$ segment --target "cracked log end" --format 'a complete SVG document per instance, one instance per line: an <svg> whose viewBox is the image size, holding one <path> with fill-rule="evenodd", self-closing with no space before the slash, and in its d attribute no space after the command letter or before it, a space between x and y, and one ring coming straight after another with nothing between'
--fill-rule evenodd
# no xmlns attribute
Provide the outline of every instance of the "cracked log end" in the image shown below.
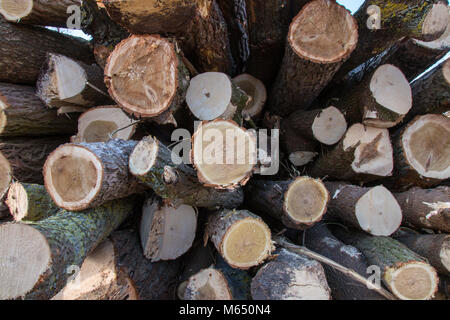
<svg viewBox="0 0 450 320"><path fill-rule="evenodd" d="M428 300L432 298L436 292L438 287L438 277L435 269L426 263L418 261L407 262L396 267L390 267L385 270L384 278L389 285L393 293L399 298L403 300Z"/></svg>
<svg viewBox="0 0 450 320"><path fill-rule="evenodd" d="M23 297L35 287L39 283L40 279L49 269L52 261L50 247L46 239L41 233L31 226L25 224L13 223L8 223L0 226L0 261L2 262L0 266L0 300L13 299L17 299Z"/></svg>
<svg viewBox="0 0 450 320"><path fill-rule="evenodd" d="M139 117L147 118L158 116L169 108L177 92L178 84L178 59L173 45L167 40L162 38L157 35L150 35L140 36L134 35L124 40L117 45L109 57L105 70L105 80L111 96L126 111Z"/></svg>
<svg viewBox="0 0 450 320"><path fill-rule="evenodd" d="M12 169L8 159L7 160L1 152L0 153L0 201L1 201L8 191L12 178Z"/></svg>
<svg viewBox="0 0 450 320"><path fill-rule="evenodd" d="M314 120L312 126L312 131L315 138L320 142L326 145L333 145L340 141L343 136L347 130L347 123L345 118L341 111L334 107L335 106L330 106L320 112Z"/></svg>
<svg viewBox="0 0 450 320"><path fill-rule="evenodd" d="M2 14L5 19L12 22L16 22L22 18L23 18L30 14L33 8L33 0L2 0L0 3L0 14Z"/></svg>
<svg viewBox="0 0 450 320"><path fill-rule="evenodd" d="M248 74L242 74L232 79L233 83L251 97L251 100L247 106L243 109L242 114L245 118L251 118L259 116L262 112L267 99L267 91L262 81Z"/></svg>
<svg viewBox="0 0 450 320"><path fill-rule="evenodd" d="M82 114L78 120L78 134L70 140L74 143L88 142L86 143L95 142L106 142L112 139L130 140L133 135L137 125L130 125L136 122L130 118L117 106L101 106L89 110ZM112 137L109 135L116 131ZM116 130L124 128L123 130L118 131Z"/></svg>
<svg viewBox="0 0 450 320"><path fill-rule="evenodd" d="M433 5L431 10L427 14L424 20L422 27L422 35L424 39L431 39L433 40L440 36L446 29L449 23L450 18L448 12L448 6L443 3L438 3Z"/></svg>
<svg viewBox="0 0 450 320"><path fill-rule="evenodd" d="M253 171L257 163L257 148L256 137L251 132L239 127L235 122L220 119L214 121L202 123L192 137L192 147L191 154L192 162L196 168L200 182L208 186L219 188L233 188L241 185L245 185Z"/></svg>
<svg viewBox="0 0 450 320"><path fill-rule="evenodd" d="M28 212L29 205L28 200L27 191L20 182L12 183L9 189L7 198L7 202L6 202L15 221L21 221L27 216Z"/></svg>
<svg viewBox="0 0 450 320"><path fill-rule="evenodd" d="M307 3L294 19L290 26L288 37L288 41L293 50L298 56L316 63L335 63L347 59L356 47L358 39L358 27L356 21L348 10L332 1L326 0L318 0Z"/></svg>
<svg viewBox="0 0 450 320"><path fill-rule="evenodd" d="M308 177L300 177L290 184L284 198L284 209L294 224L310 226L320 221L327 210L327 206L329 199L329 193L324 184L319 180Z"/></svg>
<svg viewBox="0 0 450 320"><path fill-rule="evenodd" d="M450 178L450 149L448 146L450 143L450 119L441 115L426 115L417 118L408 126L402 136L401 143L406 161L418 174L424 177L442 180Z"/></svg>
<svg viewBox="0 0 450 320"><path fill-rule="evenodd" d="M232 294L228 282L222 273L222 272L213 268L209 268L203 270L189 278L184 293L184 300L233 300Z"/></svg>
<svg viewBox="0 0 450 320"><path fill-rule="evenodd" d="M149 198L145 203L143 209L143 214L140 226L140 231L141 243L144 251L144 255L153 262L164 260L175 260L190 249L195 238L197 225L197 213L191 206L181 205L176 208L168 206L160 206L158 201Z"/></svg>
<svg viewBox="0 0 450 320"><path fill-rule="evenodd" d="M45 186L48 192L58 206L67 210L72 211L81 210L87 208L96 197L101 188L104 168L102 162L94 153L80 145L67 144L58 148L48 157L44 167L44 176Z"/></svg>
<svg viewBox="0 0 450 320"><path fill-rule="evenodd" d="M147 175L150 171L154 165L159 151L159 141L152 137L148 136L142 139L136 146L132 152L130 156L129 163L129 167L130 171L133 175L137 177L141 177Z"/></svg>
<svg viewBox="0 0 450 320"><path fill-rule="evenodd" d="M388 130L379 128L367 127L361 124L354 124L347 132L344 138L343 145L344 151L356 147L354 154L354 160L352 164L352 168L355 173L367 174L384 177L391 176L394 168L393 150Z"/></svg>

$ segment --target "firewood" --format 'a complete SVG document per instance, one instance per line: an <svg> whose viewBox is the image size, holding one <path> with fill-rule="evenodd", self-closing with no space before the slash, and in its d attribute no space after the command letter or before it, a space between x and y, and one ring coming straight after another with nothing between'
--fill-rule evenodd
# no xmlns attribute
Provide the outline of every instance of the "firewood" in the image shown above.
<svg viewBox="0 0 450 320"><path fill-rule="evenodd" d="M223 73L215 72L208 72L198 75L191 79L189 87L186 96L186 101L189 108L196 118L203 120L212 120L219 118L228 120L233 118L239 123L242 118L243 111L248 107L251 100L250 96L244 91L234 84L229 76Z"/></svg>
<svg viewBox="0 0 450 320"><path fill-rule="evenodd" d="M350 55L356 46L358 39L358 33L356 21L346 9L333 1L327 0L314 0L305 5L290 25L285 54L281 67L269 98L269 107L272 112L281 116L286 116L296 110L308 108L313 101L325 87L342 64Z"/></svg>
<svg viewBox="0 0 450 320"><path fill-rule="evenodd" d="M446 275L450 275L450 235L446 234L430 234L424 235L404 230L399 230L394 234L394 238L399 241L418 254L426 258L433 267L440 273Z"/></svg>
<svg viewBox="0 0 450 320"><path fill-rule="evenodd" d="M262 212L282 221L284 225L290 228L301 230L310 227L321 220L326 212L329 199L329 194L323 183L319 180L307 177L298 177L297 179L289 181L259 181L255 180L250 182L246 187L246 200L250 208L255 212Z"/></svg>
<svg viewBox="0 0 450 320"><path fill-rule="evenodd" d="M132 36L119 43L109 57L105 70L105 81L110 94L120 107L139 118L151 118L161 124L169 123L176 124L175 113L182 108L189 82L189 74L177 53L173 44L167 40L156 35L145 35L143 36Z"/></svg>
<svg viewBox="0 0 450 320"><path fill-rule="evenodd" d="M8 194L6 202L15 221L37 221L45 219L59 212L61 209L56 205L48 194L44 186L36 184L31 184L25 183L15 182L11 184Z"/></svg>
<svg viewBox="0 0 450 320"><path fill-rule="evenodd" d="M63 145L50 154L43 167L43 174L47 191L58 206L67 210L78 211L90 208L94 208L110 200L122 198L141 191L137 180L128 172L128 162L131 152L138 142L115 139L105 143L85 143L75 144L71 143Z"/></svg>
<svg viewBox="0 0 450 320"><path fill-rule="evenodd" d="M331 199L328 208L329 208L328 215L334 216L356 228L367 232L375 236L388 236L394 233L400 227L402 220L402 210L395 198L390 191L383 186L379 186L372 188L366 188L335 182L326 182L325 184L331 195Z"/></svg>
<svg viewBox="0 0 450 320"><path fill-rule="evenodd" d="M450 150L448 147L450 139L450 118L443 115L429 114L430 115L418 116L413 120L398 133L395 139L394 144L395 169L394 173L395 179L392 179L393 188L401 190L405 190L412 186L418 186L424 188L432 187L437 185L442 181L450 177L450 159L449 154Z"/></svg>
<svg viewBox="0 0 450 320"><path fill-rule="evenodd" d="M82 1L80 0L61 0L57 1L39 0L23 0L19 1L15 0L0 0L0 12L6 20L23 24L29 24L36 25L62 27L66 29L70 14L67 11L70 6L80 6Z"/></svg>
<svg viewBox="0 0 450 320"><path fill-rule="evenodd" d="M376 237L360 233L347 232L340 228L336 228L334 232L338 237L346 243L356 247L365 255L369 263L380 268L383 282L396 297L403 300L428 300L432 298L436 292L438 287L438 279L436 271L432 266L428 264L424 258L410 250L400 242L388 237Z"/></svg>
<svg viewBox="0 0 450 320"><path fill-rule="evenodd" d="M223 210L210 216L205 232L205 240L210 239L220 254L231 267L246 270L254 266L259 265L269 258L274 249L271 237L271 231L261 218L250 212L245 210L238 211L234 210Z"/></svg>
<svg viewBox="0 0 450 320"><path fill-rule="evenodd" d="M352 181L357 182L367 182L390 176L394 168L393 151L391 142L388 130L379 128L367 127L361 124L354 124L347 132L339 144L328 152L324 154L315 162L312 165L308 172L313 177L323 177L328 176L332 178Z"/></svg>
<svg viewBox="0 0 450 320"><path fill-rule="evenodd" d="M357 47L352 55L335 76L335 83L343 78L346 74L370 59L372 57L382 52L393 45L404 37L409 37L421 40L428 41L436 40L444 33L449 22L449 18L447 6L438 0L431 1L417 0L398 0L387 2L383 0L370 0L365 2L354 15L358 23L359 39ZM380 10L379 14L375 9L370 10L369 6L377 6Z"/></svg>
<svg viewBox="0 0 450 320"><path fill-rule="evenodd" d="M257 118L262 112L267 99L267 91L265 86L263 82L249 74L244 73L240 75L233 78L232 82L249 96L250 100L247 105L242 111L242 116L246 119L253 118Z"/></svg>
<svg viewBox="0 0 450 320"><path fill-rule="evenodd" d="M0 257L3 264L0 276L0 299L49 299L56 293L64 287L72 272L71 267L80 267L85 258L93 249L110 235L133 211L136 202L131 199L115 200L97 208L75 213L63 210L59 213L39 222L26 224L22 223L7 223L0 226L0 237L2 245L0 249ZM19 272L23 276L17 276Z"/></svg>
<svg viewBox="0 0 450 320"><path fill-rule="evenodd" d="M307 230L305 236L305 246L313 251L326 257L356 272L366 278L369 276L368 271L369 265L363 254L356 248L345 244L338 240L328 229L324 223L313 227ZM375 291L370 289L365 285L331 267L324 264L323 266L326 274L327 281L331 289L333 298L339 300L385 300L385 298Z"/></svg>
<svg viewBox="0 0 450 320"><path fill-rule="evenodd" d="M107 90L104 82L103 71L97 64L88 65L80 61L75 60L59 54L48 53L38 80L36 86L36 92L40 99L50 108L57 108L67 105L74 105L87 107L104 104L112 102L111 98L105 93Z"/></svg>
<svg viewBox="0 0 450 320"><path fill-rule="evenodd" d="M136 121L132 119L117 106L110 105L112 106L102 106L90 109L82 114L78 119L78 131L77 135L71 138L71 142L75 143L88 142L106 142L112 139L130 140L133 136L136 130Z"/></svg>
<svg viewBox="0 0 450 320"><path fill-rule="evenodd" d="M42 171L43 166L49 154L62 144L68 142L68 138L62 137L55 137L36 138L20 138L0 139L0 151L10 164L5 167L10 167L12 171L11 175L16 181L31 183L43 184L44 182ZM4 170L1 173L3 179Z"/></svg>
<svg viewBox="0 0 450 320"><path fill-rule="evenodd" d="M402 193L393 193L402 208L404 218L403 223L406 226L415 229L421 229L423 228L450 233L450 187L442 186L434 189L426 189L414 188Z"/></svg>
<svg viewBox="0 0 450 320"><path fill-rule="evenodd" d="M131 154L129 164L129 171L142 183L153 189L159 196L175 205L184 204L197 207L203 207L211 209L224 208L234 208L238 207L243 203L244 197L242 189L228 190L221 190L207 187L201 184L198 180L194 168L182 163L182 159L172 153L171 150L154 138L149 136L138 143ZM178 163L174 163L175 158Z"/></svg>
<svg viewBox="0 0 450 320"><path fill-rule="evenodd" d="M295 254L283 248L277 252L277 257L263 266L252 280L251 287L252 296L254 300L331 300L331 293L326 278L324 270L321 264L304 256Z"/></svg>
<svg viewBox="0 0 450 320"><path fill-rule="evenodd" d="M13 173L10 163L6 157L0 152L0 208L0 216L2 217L4 216L3 212L6 211L7 207L3 204L3 201L5 197L8 192L11 182Z"/></svg>
<svg viewBox="0 0 450 320"><path fill-rule="evenodd" d="M1 82L32 84L34 85L38 78L42 63L45 59L46 54L50 52L62 54L89 64L95 62L88 41L66 35L43 28L17 25L6 22L1 16L0 18L0 32L2 36L0 40L0 67L2 71L0 78Z"/></svg>
<svg viewBox="0 0 450 320"><path fill-rule="evenodd" d="M48 109L34 92L34 87L22 85L4 83L0 83L0 137L48 135L62 135L73 134L76 130L76 117L69 118L65 116L58 116L56 110Z"/></svg>
<svg viewBox="0 0 450 320"><path fill-rule="evenodd" d="M197 129L192 138L192 147L191 154L192 162L197 170L198 177L200 181L207 186L219 188L234 188L247 183L256 165L257 155L256 139L255 135L231 121L218 119L210 122L203 122Z"/></svg>
<svg viewBox="0 0 450 320"><path fill-rule="evenodd" d="M284 126L286 127L282 127L281 132L280 142L282 147L287 153L290 162L295 166L301 167L306 165L312 162L319 154L320 149L319 143L315 140L310 139L306 138L302 135L296 134L294 129L288 126Z"/></svg>

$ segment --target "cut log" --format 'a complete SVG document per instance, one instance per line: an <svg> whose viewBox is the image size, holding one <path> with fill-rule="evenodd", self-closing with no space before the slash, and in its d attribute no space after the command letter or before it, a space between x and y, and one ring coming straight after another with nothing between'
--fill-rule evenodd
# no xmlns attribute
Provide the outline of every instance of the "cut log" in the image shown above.
<svg viewBox="0 0 450 320"><path fill-rule="evenodd" d="M13 172L11 165L7 158L0 152L0 206L3 205L3 201L6 195L7 194L12 180ZM5 211L6 207L3 207L0 211ZM3 215L1 214L0 214L1 217Z"/></svg>
<svg viewBox="0 0 450 320"><path fill-rule="evenodd" d="M244 111L251 101L251 97L244 91L234 84L229 76L223 73L215 72L207 72L192 78L186 96L186 101L190 110L197 119L204 120L212 120L219 118L228 120L235 119L238 123L242 122L242 116Z"/></svg>
<svg viewBox="0 0 450 320"><path fill-rule="evenodd" d="M350 55L355 48L358 40L358 31L356 21L346 9L333 1L327 0L314 0L305 5L290 25L286 50L282 65L274 85L269 100L269 107L272 112L281 116L286 116L299 109L306 109L325 87L342 64Z"/></svg>
<svg viewBox="0 0 450 320"><path fill-rule="evenodd" d="M57 1L41 0L0 0L0 12L6 20L23 24L62 27L66 29L70 14L67 9L71 6L80 6L82 1L80 0L61 0Z"/></svg>
<svg viewBox="0 0 450 320"><path fill-rule="evenodd" d="M70 139L74 143L89 142L106 142L112 139L130 140L136 131L136 121L132 119L117 106L102 106L90 109L81 115L78 120L78 134Z"/></svg>
<svg viewBox="0 0 450 320"><path fill-rule="evenodd" d="M235 300L251 300L251 292L250 287L252 278L250 276L249 272L244 270L236 269L232 267L217 253L215 259L216 259L215 268L221 271L228 283L234 301Z"/></svg>
<svg viewBox="0 0 450 320"><path fill-rule="evenodd" d="M148 136L138 143L130 156L129 167L130 172L142 183L153 189L162 198L176 206L184 204L196 207L204 207L209 209L226 208L232 209L238 207L243 203L244 195L242 189L228 190L221 190L207 187L202 185L198 180L194 168L182 163L182 159L176 155L168 148L153 137ZM177 164L173 163L176 159Z"/></svg>
<svg viewBox="0 0 450 320"><path fill-rule="evenodd" d="M110 200L122 198L141 191L137 180L128 172L128 163L130 155L137 142L114 139L106 143L97 143L65 144L51 153L44 165L43 172L46 189L54 201L58 206L67 210L78 211L90 208L94 208Z"/></svg>
<svg viewBox="0 0 450 320"><path fill-rule="evenodd" d="M194 134L192 138L192 145L191 156L192 162L197 170L199 180L207 186L219 188L234 188L247 183L257 163L257 148L255 135L251 132L239 127L237 124L231 121L218 119L210 122L203 122Z"/></svg>
<svg viewBox="0 0 450 320"><path fill-rule="evenodd" d="M332 178L359 182L364 181L366 182L379 179L383 177L391 176L394 168L393 151L391 142L388 130L379 128L367 127L361 124L354 124L347 132L339 144L331 150L320 157L312 166L308 171L311 176L324 178L323 177L328 176Z"/></svg>
<svg viewBox="0 0 450 320"><path fill-rule="evenodd" d="M51 110L46 107L34 92L34 87L4 83L0 83L0 137L21 136L29 136L56 135L73 134L76 130L76 118L71 119L65 116L58 116L56 110Z"/></svg>
<svg viewBox="0 0 450 320"><path fill-rule="evenodd" d="M232 79L233 83L247 94L251 98L247 105L242 111L242 116L246 119L253 118L257 118L262 112L267 99L267 91L265 86L263 82L256 78L248 74L244 73Z"/></svg>
<svg viewBox="0 0 450 320"><path fill-rule="evenodd" d="M139 118L152 118L156 117L156 121L162 123L176 123L174 113L183 107L186 91L189 84L189 74L177 53L173 44L157 35L146 35L142 36L132 36L119 43L109 57L105 70L105 82L111 95L121 108Z"/></svg>
<svg viewBox="0 0 450 320"><path fill-rule="evenodd" d="M356 228L367 232L375 236L388 236L394 233L400 227L402 220L402 212L401 208L391 192L381 185L373 188L363 188L356 186L341 183L331 182L326 182L325 184L331 195L331 199L329 205L329 215L334 216Z"/></svg>
<svg viewBox="0 0 450 320"><path fill-rule="evenodd" d="M36 92L40 99L50 108L57 108L68 105L74 105L86 107L91 107L97 105L107 104L112 102L111 98L105 93L107 90L104 82L103 71L97 64L88 65L80 61L75 60L59 54L48 53L38 80L36 86Z"/></svg>
<svg viewBox="0 0 450 320"><path fill-rule="evenodd" d="M186 253L192 246L196 233L198 213L190 206L183 204L175 208L161 203L158 198L148 198L144 204L142 217L140 225L140 238L145 257L153 262L164 260L174 260Z"/></svg>
<svg viewBox="0 0 450 320"><path fill-rule="evenodd" d="M205 240L210 239L220 254L231 267L246 270L254 266L260 265L265 260L270 257L274 249L270 230L261 218L248 211L225 210L220 212L213 214L209 218L205 233Z"/></svg>
<svg viewBox="0 0 450 320"><path fill-rule="evenodd" d="M319 154L320 149L318 142L314 140L308 139L301 135L297 135L288 125L287 127L282 129L281 133L280 141L283 148L286 152L291 163L295 166L301 167L306 165L313 161Z"/></svg>
<svg viewBox="0 0 450 320"><path fill-rule="evenodd" d="M295 112L281 122L281 127L283 131L303 136L311 140L313 139L325 145L333 145L339 142L346 132L347 130L347 123L343 114L334 106L331 106L325 109L318 109L307 111L300 110ZM287 140L292 139L292 136L287 136L283 139Z"/></svg>
<svg viewBox="0 0 450 320"><path fill-rule="evenodd" d="M0 237L2 245L0 249L0 257L2 262L0 276L0 299L49 299L64 287L74 268L80 267L85 258L93 249L110 235L133 211L136 202L131 199L115 200L98 208L76 213L63 210L59 213L39 222L27 224L19 223L7 223L0 226Z"/></svg>
<svg viewBox="0 0 450 320"><path fill-rule="evenodd" d="M12 177L16 180L22 182L44 184L42 170L43 166L49 154L62 144L67 142L69 138L61 137L46 137L44 138L22 138L0 139L0 151L9 162L9 166L12 170Z"/></svg>
<svg viewBox="0 0 450 320"><path fill-rule="evenodd" d="M0 40L0 67L2 71L0 78L0 82L35 84L39 75L42 63L45 59L46 54L50 52L62 54L89 64L95 62L88 41L66 35L43 28L36 27L15 25L7 22L0 16L0 32L2 36Z"/></svg>
<svg viewBox="0 0 450 320"><path fill-rule="evenodd" d="M450 233L450 187L442 186L434 189L426 189L414 188L402 193L395 193L394 195L402 209L404 218L403 223L406 226L415 229L428 229Z"/></svg>
<svg viewBox="0 0 450 320"><path fill-rule="evenodd" d="M252 298L255 300L331 300L331 295L323 267L319 262L291 252L283 248L278 252L276 258L262 267L253 279L251 285Z"/></svg>
<svg viewBox="0 0 450 320"><path fill-rule="evenodd" d="M376 55L381 53L393 45L404 37L409 37L421 40L430 41L435 40L441 36L445 31L449 21L447 5L438 0L429 1L419 0L398 0L387 2L383 0L371 0L365 2L354 15L358 23L359 39L357 47L351 57L342 67L336 75L334 80L338 81L347 75L347 73L364 63Z"/></svg>
<svg viewBox="0 0 450 320"><path fill-rule="evenodd" d="M424 188L432 187L437 185L442 181L450 177L450 149L448 146L450 142L450 118L443 115L429 114L431 115L418 116L397 134L394 144L395 168L394 179L391 180L396 189L406 190L412 186L418 186Z"/></svg>
<svg viewBox="0 0 450 320"><path fill-rule="evenodd" d="M111 19L108 15L104 7L99 7L96 0L83 0L81 7L81 29L86 33L93 37L94 47L94 53L97 64L104 69L108 57L118 43L129 36L129 32L113 21Z"/></svg>
<svg viewBox="0 0 450 320"><path fill-rule="evenodd" d="M36 184L31 184L25 183L15 182L11 184L8 194L6 202L15 221L37 221L45 219L59 212L61 209L56 205L48 194L44 186Z"/></svg>
<svg viewBox="0 0 450 320"><path fill-rule="evenodd" d="M184 296L184 300L234 300L227 280L221 271L211 267L212 268L205 269L194 275L188 280Z"/></svg>
<svg viewBox="0 0 450 320"><path fill-rule="evenodd" d="M350 233L336 227L335 234L346 243L356 247L365 255L369 263L380 268L383 282L396 297L403 300L429 300L434 296L438 288L438 277L435 269L425 261L425 259L407 248L401 243L389 237L375 237L359 233Z"/></svg>
<svg viewBox="0 0 450 320"><path fill-rule="evenodd" d="M400 230L394 234L394 238L404 244L410 249L428 260L431 265L440 273L444 275L450 275L450 235L446 234L433 234L423 235L408 231Z"/></svg>
<svg viewBox="0 0 450 320"><path fill-rule="evenodd" d="M304 245L315 252L332 260L356 272L365 278L369 276L368 271L369 265L365 257L357 248L344 244L335 237L332 234L324 224L320 224L309 229L306 232ZM362 283L354 280L354 279L327 265L323 265L326 275L327 281L331 289L333 298L339 300L386 300L382 296Z"/></svg>
<svg viewBox="0 0 450 320"><path fill-rule="evenodd" d="M408 116L411 119L417 115L434 114L441 114L450 110L450 58L444 62L424 76L415 81L412 85L413 99L413 106Z"/></svg>
<svg viewBox="0 0 450 320"><path fill-rule="evenodd" d="M310 227L321 220L326 212L329 199L329 194L323 183L319 180L307 177L298 177L297 179L289 181L260 181L254 180L249 183L246 188L246 200L251 210L257 213L260 212L267 214L283 222L284 225L289 228L302 230Z"/></svg>

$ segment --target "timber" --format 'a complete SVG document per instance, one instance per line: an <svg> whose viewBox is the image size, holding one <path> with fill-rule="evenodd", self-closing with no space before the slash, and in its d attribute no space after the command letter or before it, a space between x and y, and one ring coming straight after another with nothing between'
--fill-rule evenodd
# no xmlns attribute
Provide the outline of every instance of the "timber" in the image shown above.
<svg viewBox="0 0 450 320"><path fill-rule="evenodd" d="M233 83L247 94L250 98L250 100L247 104L242 111L242 115L246 121L250 118L258 118L261 114L264 108L267 98L267 91L264 83L260 80L254 77L249 74L244 73L237 76L232 79Z"/></svg>

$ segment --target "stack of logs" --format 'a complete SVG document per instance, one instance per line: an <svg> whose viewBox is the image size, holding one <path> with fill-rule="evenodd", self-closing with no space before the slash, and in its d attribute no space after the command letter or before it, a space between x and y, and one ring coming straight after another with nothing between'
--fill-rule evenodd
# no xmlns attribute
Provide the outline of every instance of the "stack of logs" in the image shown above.
<svg viewBox="0 0 450 320"><path fill-rule="evenodd" d="M179 299L186 300L225 299L410 300L447 299L450 280L450 59L442 61L450 46L448 1L396 0L366 0L354 15L333 0L102 0L21 0L0 0L0 299ZM93 37L90 42L43 27L66 27L71 5L80 7L80 29ZM369 15L375 4L380 10L378 16ZM261 147L267 137L271 148ZM278 173L269 169L279 164Z"/></svg>

